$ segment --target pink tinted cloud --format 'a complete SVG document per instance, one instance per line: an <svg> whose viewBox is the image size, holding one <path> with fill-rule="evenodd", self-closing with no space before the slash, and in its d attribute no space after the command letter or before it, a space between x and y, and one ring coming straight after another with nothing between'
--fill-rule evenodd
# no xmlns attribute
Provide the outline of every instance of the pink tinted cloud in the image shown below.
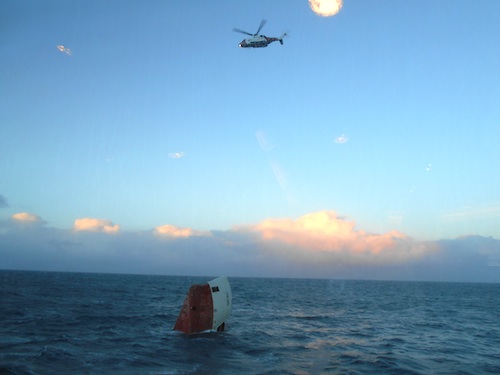
<svg viewBox="0 0 500 375"><path fill-rule="evenodd" d="M197 231L190 228L181 228L173 225L167 224L165 225L159 226L154 229L154 234L159 237L176 238L185 238L197 236L209 236L210 232L201 231Z"/></svg>
<svg viewBox="0 0 500 375"><path fill-rule="evenodd" d="M118 233L121 227L117 224L113 224L110 220L103 219L89 218L81 218L75 220L73 228L76 231L88 231L93 232L114 233Z"/></svg>
<svg viewBox="0 0 500 375"><path fill-rule="evenodd" d="M355 222L338 217L334 211L320 211L303 216L295 220L289 219L269 219L250 227L239 229L256 233L260 236L263 247L274 252L287 252L288 256L303 260L307 259L313 261L341 261L351 263L384 264L396 264L418 259L434 249L432 245L416 241L403 233L394 230L384 234L371 234L361 230L357 230Z"/></svg>
<svg viewBox="0 0 500 375"><path fill-rule="evenodd" d="M40 216L33 214L25 212L22 212L11 215L12 219L16 221L16 222L25 223L38 223L42 222Z"/></svg>

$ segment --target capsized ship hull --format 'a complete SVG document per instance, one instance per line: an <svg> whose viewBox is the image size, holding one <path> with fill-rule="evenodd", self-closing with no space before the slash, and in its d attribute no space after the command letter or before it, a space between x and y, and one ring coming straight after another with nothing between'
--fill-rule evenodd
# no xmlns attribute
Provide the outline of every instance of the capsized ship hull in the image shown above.
<svg viewBox="0 0 500 375"><path fill-rule="evenodd" d="M193 284L190 288L186 296L182 307L174 327L175 330L190 334L198 333L206 331L223 331L225 328L225 322L230 314L232 307L232 294L229 282L225 275L212 280L205 284Z"/></svg>

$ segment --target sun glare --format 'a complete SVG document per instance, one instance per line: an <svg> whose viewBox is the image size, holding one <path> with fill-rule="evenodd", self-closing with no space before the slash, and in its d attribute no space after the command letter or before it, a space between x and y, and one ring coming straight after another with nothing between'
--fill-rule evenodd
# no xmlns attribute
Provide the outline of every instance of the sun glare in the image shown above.
<svg viewBox="0 0 500 375"><path fill-rule="evenodd" d="M343 0L308 0L310 8L318 15L325 17L333 16L338 13L341 9L343 5Z"/></svg>

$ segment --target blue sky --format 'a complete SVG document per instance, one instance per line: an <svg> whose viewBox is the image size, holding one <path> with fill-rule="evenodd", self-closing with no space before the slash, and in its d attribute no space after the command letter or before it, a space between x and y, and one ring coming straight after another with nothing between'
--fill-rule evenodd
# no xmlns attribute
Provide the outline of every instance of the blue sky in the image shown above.
<svg viewBox="0 0 500 375"><path fill-rule="evenodd" d="M332 17L319 17L304 0L290 1L212 2L58 1L6 1L0 5L1 22L0 89L0 236L5 237L0 249L0 267L114 271L113 249L122 245L120 272L189 273L193 255L181 249L200 246L201 263L212 251L231 260L217 272L226 273L293 276L405 278L402 269L412 269L417 280L434 254L449 254L454 259L467 243L494 280L500 280L496 259L500 252L500 147L500 38L500 3L492 0L476 2L390 1L345 1L340 12ZM244 35L231 31L235 27L255 33L262 18L268 21L260 33L272 37L287 32L283 47L278 42L261 49L237 48ZM316 255L341 266L319 270ZM89 267L78 268L79 259L93 253ZM41 247L48 253L36 263L29 262ZM96 269L100 256L110 258L108 268ZM144 258L125 257L137 250L133 244L143 248ZM165 260L177 251L181 252L175 267ZM228 244L246 249L228 256ZM266 259L278 268L261 271ZM78 257L69 248L75 243L80 243ZM133 268L140 258L144 268Z"/></svg>

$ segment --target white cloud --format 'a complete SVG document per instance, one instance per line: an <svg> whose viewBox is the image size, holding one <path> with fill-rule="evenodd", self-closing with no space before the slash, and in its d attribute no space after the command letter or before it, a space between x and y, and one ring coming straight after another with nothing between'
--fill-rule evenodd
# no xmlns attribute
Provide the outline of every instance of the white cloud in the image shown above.
<svg viewBox="0 0 500 375"><path fill-rule="evenodd" d="M179 152L173 152L168 154L169 157L175 159L179 159L184 157L185 155L185 153L181 151L177 151Z"/></svg>
<svg viewBox="0 0 500 375"><path fill-rule="evenodd" d="M42 219L37 215L25 212L19 212L21 213L16 213L11 216L14 221L22 223L41 223Z"/></svg>
<svg viewBox="0 0 500 375"><path fill-rule="evenodd" d="M154 234L159 237L176 238L185 238L197 236L210 236L211 234L210 232L202 231L196 231L190 228L180 228L169 224L159 226L154 229Z"/></svg>
<svg viewBox="0 0 500 375"><path fill-rule="evenodd" d="M421 258L427 253L436 249L432 244L416 241L401 232L393 231L383 234L370 234L355 228L355 222L339 218L334 211L321 211L302 216L296 220L288 219L268 219L254 226L238 228L238 230L254 232L260 236L262 246L272 251L280 251L285 256L290 256L302 261L308 257L312 260L342 261L347 263L388 264L401 263Z"/></svg>
<svg viewBox="0 0 500 375"><path fill-rule="evenodd" d="M346 135L341 135L337 137L336 137L334 141L335 143L340 144L344 144L348 142L349 141L349 137Z"/></svg>
<svg viewBox="0 0 500 375"><path fill-rule="evenodd" d="M150 231L120 231L119 226L106 219L83 218L76 220L73 228L68 230L52 228L44 225L17 225L21 223L42 221L36 214L18 213L10 220L0 220L0 263L3 268L62 271L140 273L149 273L179 275L213 275L224 274L230 276L339 278L500 282L500 276L497 265L500 258L500 241L493 238L477 236L431 242L419 242L398 231L381 234L371 234L357 228L353 220L340 217L333 211L319 211L297 218L269 219L256 224L225 231L199 231L192 228L183 228L168 224L157 227Z"/></svg>
<svg viewBox="0 0 500 375"><path fill-rule="evenodd" d="M73 228L74 231L83 231L96 232L113 233L117 233L120 229L120 225L114 224L109 220L92 218L81 218L75 220Z"/></svg>
<svg viewBox="0 0 500 375"><path fill-rule="evenodd" d="M445 222L451 222L468 221L481 219L485 218L500 217L500 205L498 202L487 206L483 206L467 207L457 211L449 212L441 216L442 220Z"/></svg>

